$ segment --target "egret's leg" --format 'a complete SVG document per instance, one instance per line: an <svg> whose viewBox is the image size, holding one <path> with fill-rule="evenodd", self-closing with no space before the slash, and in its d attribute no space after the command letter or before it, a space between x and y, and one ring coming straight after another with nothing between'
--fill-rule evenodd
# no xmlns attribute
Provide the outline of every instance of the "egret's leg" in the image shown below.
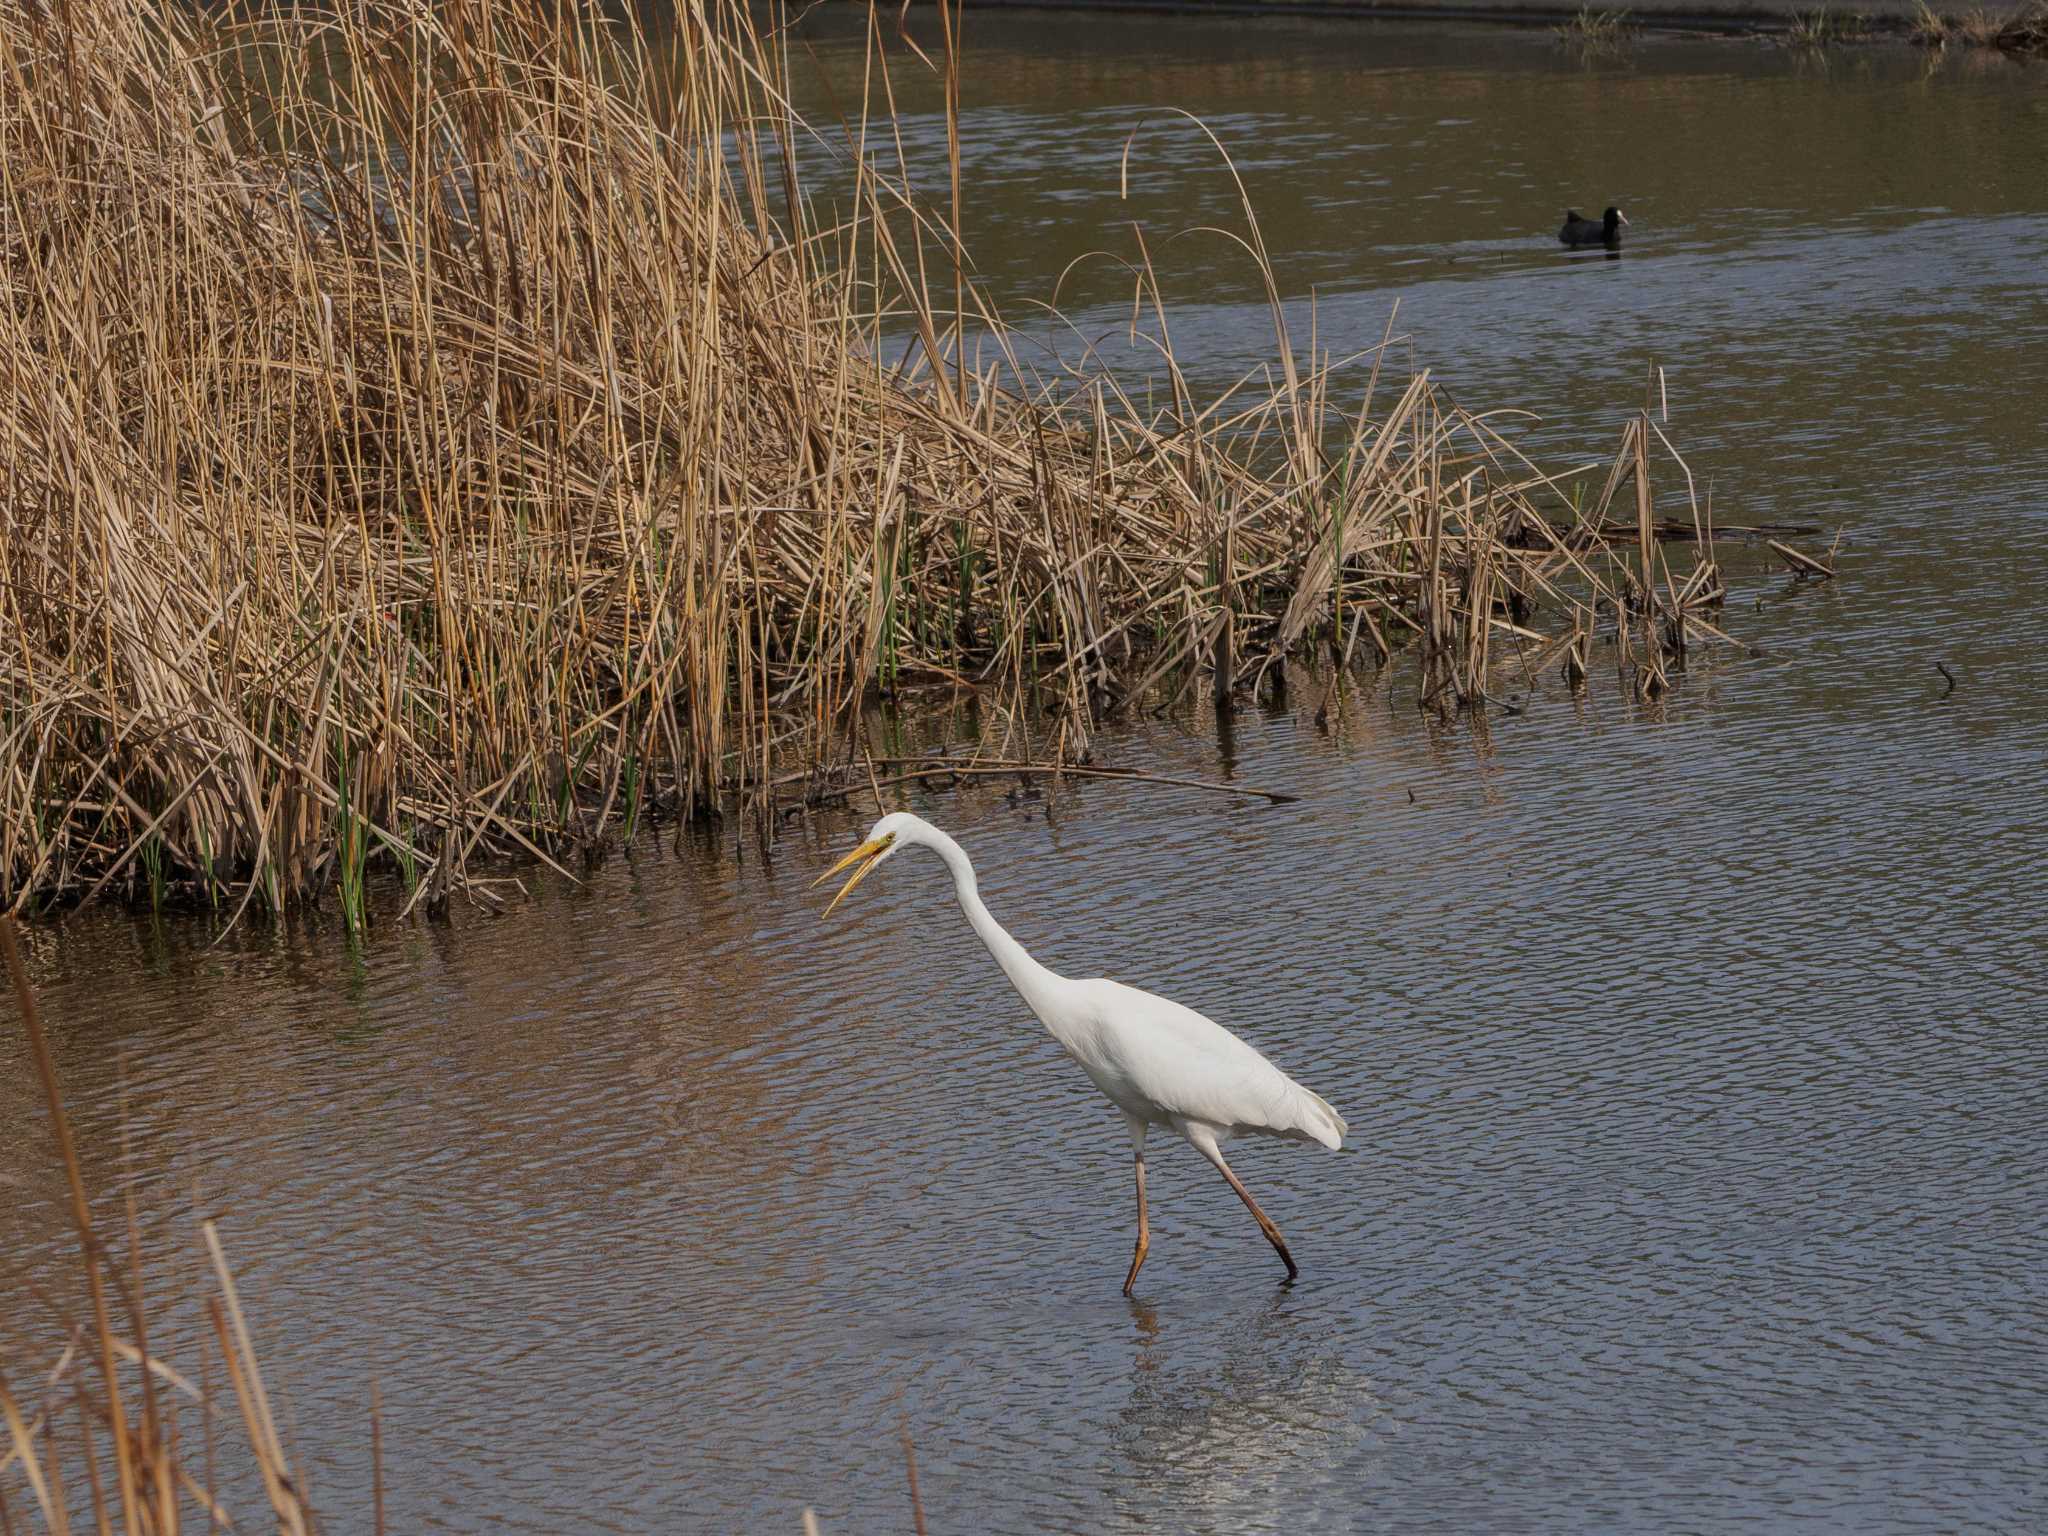
<svg viewBox="0 0 2048 1536"><path fill-rule="evenodd" d="M1297 1278L1299 1271L1278 1228L1264 1213L1248 1190L1229 1167L1213 1137L1191 1135L1189 1139L1217 1168L1257 1221L1262 1231L1285 1265L1289 1280Z"/></svg>
<svg viewBox="0 0 2048 1536"><path fill-rule="evenodd" d="M1135 1281L1149 1250L1146 1190L1146 1166L1144 1152L1146 1123L1134 1116L1129 1118L1133 1138L1137 1199L1138 1226L1134 1256L1123 1287L1123 1293L1127 1298L1132 1295Z"/></svg>

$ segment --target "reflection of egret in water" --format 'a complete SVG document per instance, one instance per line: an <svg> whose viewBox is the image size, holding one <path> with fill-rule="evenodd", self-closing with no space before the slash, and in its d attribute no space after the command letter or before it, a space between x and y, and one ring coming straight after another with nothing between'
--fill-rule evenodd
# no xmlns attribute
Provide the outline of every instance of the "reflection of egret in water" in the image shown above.
<svg viewBox="0 0 2048 1536"><path fill-rule="evenodd" d="M1111 1425L1103 1486L1117 1490L1117 1510L1127 1520L1179 1531L1262 1529L1295 1509L1335 1509L1378 1480L1376 1465L1395 1424L1368 1377L1334 1348L1301 1298L1283 1290L1244 1312L1173 1318L1171 1334L1153 1307L1131 1303L1135 1335L1129 1399Z"/></svg>
<svg viewBox="0 0 2048 1536"><path fill-rule="evenodd" d="M1139 1351L1134 1363L1138 1370L1147 1371L1155 1369L1157 1365L1154 1350L1161 1332L1156 1306L1134 1298L1129 1305L1140 1343Z"/></svg>

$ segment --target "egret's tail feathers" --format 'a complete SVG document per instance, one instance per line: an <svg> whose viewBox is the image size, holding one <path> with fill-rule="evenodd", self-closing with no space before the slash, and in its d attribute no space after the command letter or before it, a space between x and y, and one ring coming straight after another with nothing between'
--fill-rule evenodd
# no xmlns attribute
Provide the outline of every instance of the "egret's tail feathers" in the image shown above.
<svg viewBox="0 0 2048 1536"><path fill-rule="evenodd" d="M1298 1133L1333 1150L1339 1149L1348 1130L1347 1122L1322 1097L1296 1084L1299 1101L1295 1128Z"/></svg>

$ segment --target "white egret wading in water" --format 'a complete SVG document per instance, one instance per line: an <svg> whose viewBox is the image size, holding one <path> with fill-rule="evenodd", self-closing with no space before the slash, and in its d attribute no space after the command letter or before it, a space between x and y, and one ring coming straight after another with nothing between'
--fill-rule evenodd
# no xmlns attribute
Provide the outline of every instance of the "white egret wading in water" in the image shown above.
<svg viewBox="0 0 2048 1536"><path fill-rule="evenodd" d="M862 844L819 878L820 882L855 864L860 866L826 909L827 915L871 872L904 848L927 848L946 864L969 922L1026 1003L1106 1097L1124 1113L1134 1142L1138 1221L1135 1253L1122 1291L1129 1296L1148 1251L1144 1142L1148 1126L1159 1125L1179 1133L1214 1165L1245 1204L1293 1278L1299 1271L1281 1234L1224 1160L1220 1145L1236 1135L1255 1134L1312 1142L1337 1150L1348 1126L1325 1100L1291 1080L1251 1046L1203 1015L1170 1000L1106 979L1068 979L1039 964L992 916L979 897L974 870L960 846L946 833L913 815L895 812L877 821Z"/></svg>

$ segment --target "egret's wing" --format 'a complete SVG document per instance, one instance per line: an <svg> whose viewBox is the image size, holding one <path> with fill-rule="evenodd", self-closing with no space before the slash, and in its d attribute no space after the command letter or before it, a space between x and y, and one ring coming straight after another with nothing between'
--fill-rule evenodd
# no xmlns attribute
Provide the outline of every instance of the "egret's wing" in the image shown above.
<svg viewBox="0 0 2048 1536"><path fill-rule="evenodd" d="M1314 1140L1332 1148L1339 1147L1347 1125L1325 1101L1287 1076L1250 1045L1203 1014L1171 1000L1110 980L1081 983L1096 1029L1096 1045L1114 1071L1148 1102L1166 1113L1224 1129Z"/></svg>

